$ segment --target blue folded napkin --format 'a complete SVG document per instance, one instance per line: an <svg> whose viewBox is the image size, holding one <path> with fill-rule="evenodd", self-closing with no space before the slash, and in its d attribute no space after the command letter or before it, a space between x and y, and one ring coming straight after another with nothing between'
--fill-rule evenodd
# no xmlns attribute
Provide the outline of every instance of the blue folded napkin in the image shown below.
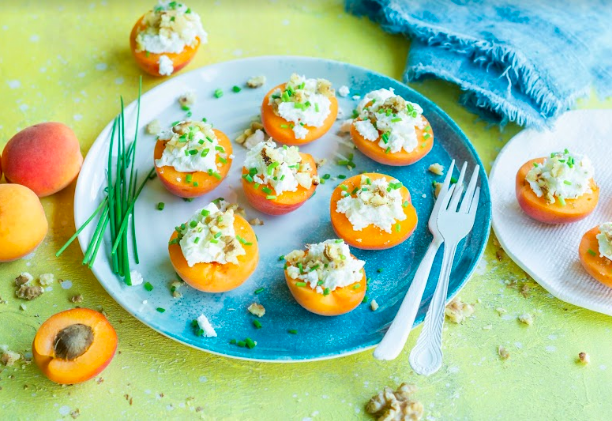
<svg viewBox="0 0 612 421"><path fill-rule="evenodd" d="M512 121L524 126L545 127L555 117L572 107L578 98L588 95L593 87L603 97L612 95L612 1L602 0L346 0L346 9L357 15L364 15L379 23L387 32L403 34L412 39L411 47L403 77L405 81L415 81L427 76L435 76L457 84L464 90L460 102L487 120L503 124Z"/></svg>

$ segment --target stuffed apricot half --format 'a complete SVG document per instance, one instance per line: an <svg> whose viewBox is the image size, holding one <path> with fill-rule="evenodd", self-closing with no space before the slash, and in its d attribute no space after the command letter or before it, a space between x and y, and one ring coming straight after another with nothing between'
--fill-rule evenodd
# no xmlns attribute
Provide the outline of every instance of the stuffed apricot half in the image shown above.
<svg viewBox="0 0 612 421"><path fill-rule="evenodd" d="M315 161L311 155L299 152L298 147L278 147L271 141L259 143L248 151L242 173L242 184L246 197L253 207L264 213L272 215L279 215L288 213L297 209L314 194L316 187L319 183Z"/></svg>
<svg viewBox="0 0 612 421"><path fill-rule="evenodd" d="M612 222L606 222L586 232L582 237L579 248L579 257L582 265L588 274L606 286L612 287Z"/></svg>
<svg viewBox="0 0 612 421"><path fill-rule="evenodd" d="M58 313L52 316L40 326L35 336L32 347L33 360L46 377L54 382L62 384L74 384L83 382L96 376L109 364L115 353L118 341L116 333L104 315L96 311L84 308L76 308Z"/></svg>
<svg viewBox="0 0 612 421"><path fill-rule="evenodd" d="M257 239L253 229L243 217L235 213L232 207L221 201L219 208L215 203L211 203L196 213L185 223L177 227L170 239L168 247L171 262L178 275L188 284L194 288L206 292L225 292L236 288L245 282L256 269L259 259L259 253Z"/></svg>
<svg viewBox="0 0 612 421"><path fill-rule="evenodd" d="M380 163L393 166L403 166L413 164L428 154L433 147L434 137L432 129L428 121L422 114L422 108L417 104L406 101L400 96L394 94L393 89L380 89L369 93L365 96L356 109L357 116L353 121L350 128L350 133L355 145L363 154Z"/></svg>
<svg viewBox="0 0 612 421"><path fill-rule="evenodd" d="M593 178L594 174L594 169L590 160L584 156L570 153L567 149L563 152L553 153L548 157L533 159L525 163L519 170L516 177L516 195L519 205L527 215L534 219L544 223L555 224L571 223L582 219L589 215L595 208L598 202L599 194L599 189Z"/></svg>
<svg viewBox="0 0 612 421"><path fill-rule="evenodd" d="M331 221L336 234L350 245L355 248L380 250L393 247L405 241L412 233L417 225L418 219L409 191L401 182L387 175L375 173L366 173L348 178L333 191L330 205Z"/></svg>
<svg viewBox="0 0 612 421"><path fill-rule="evenodd" d="M229 138L222 132L203 122L189 121L176 123L169 131L163 132L159 135L154 152L155 167L158 177L168 191L180 197L187 198L198 197L216 188L228 174L232 163L233 151Z"/></svg>
<svg viewBox="0 0 612 421"><path fill-rule="evenodd" d="M308 244L305 250L295 250L286 255L285 278L290 291L298 303L307 310L313 313L325 316L334 316L348 313L357 307L363 300L367 289L365 272L363 268L365 262L357 259L351 254L348 245L341 239L332 239L316 244Z"/></svg>
<svg viewBox="0 0 612 421"><path fill-rule="evenodd" d="M267 93L262 102L261 113L262 122L267 133L278 142L288 145L301 145L309 143L323 136L331 127L337 118L338 110L338 103L330 81L323 79L308 79L304 76L293 74L288 82L278 85Z"/></svg>
<svg viewBox="0 0 612 421"><path fill-rule="evenodd" d="M130 47L137 64L146 72L154 76L168 76L182 69L192 60L201 44L207 42L207 35L202 26L200 16L184 4L172 0L172 2L160 2L153 9L142 16L135 24L130 35Z"/></svg>

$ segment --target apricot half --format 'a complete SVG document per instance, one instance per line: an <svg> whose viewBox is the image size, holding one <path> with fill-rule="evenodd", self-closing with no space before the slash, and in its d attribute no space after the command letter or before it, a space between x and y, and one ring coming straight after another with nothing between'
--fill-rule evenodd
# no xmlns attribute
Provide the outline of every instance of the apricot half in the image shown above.
<svg viewBox="0 0 612 421"><path fill-rule="evenodd" d="M36 364L46 377L52 381L61 384L74 384L86 381L94 377L104 370L111 361L116 351L118 339L115 331L104 315L96 311L84 308L75 308L58 313L52 316L41 325L36 334L32 346L33 358Z"/></svg>
<svg viewBox="0 0 612 421"><path fill-rule="evenodd" d="M345 314L355 309L363 301L367 288L365 270L361 269L363 275L360 281L344 287L337 288L326 295L317 292L308 286L299 286L298 283L304 283L299 279L291 278L285 269L285 279L291 293L298 303L307 310L313 313L325 316L335 316Z"/></svg>
<svg viewBox="0 0 612 421"><path fill-rule="evenodd" d="M599 249L599 243L596 237L600 232L599 227L595 227L583 234L579 247L579 257L582 265L588 274L603 284L609 287L612 287L612 261L604 256L600 256Z"/></svg>
<svg viewBox="0 0 612 421"><path fill-rule="evenodd" d="M172 166L155 167L158 177L167 190L177 196L185 198L192 198L201 196L211 191L219 185L227 175L230 169L232 162L231 156L233 151L231 143L228 137L222 132L216 129L213 129L218 140L220 146L224 148L225 152L228 156L225 162L221 162L218 155L215 163L222 165L217 167L217 174L210 174L206 172L198 172L186 173L178 171ZM154 160L161 159L167 141L163 140L158 140L155 147L154 154ZM188 173L191 177L189 180Z"/></svg>
<svg viewBox="0 0 612 421"><path fill-rule="evenodd" d="M7 182L23 185L31 189L40 197L51 195L65 188L78 176L83 160L78 139L70 127L58 122L47 122L31 126L14 135L5 146L2 156L2 166Z"/></svg>
<svg viewBox="0 0 612 421"><path fill-rule="evenodd" d="M382 133L379 133L379 137L375 141L371 141L364 138L355 127L355 121L351 124L350 131L351 136L355 145L362 153L375 161L386 165L395 166L404 166L412 164L418 161L428 154L433 147L434 139L433 131L430 124L425 117L422 117L426 125L424 129L415 127L418 143L417 147L409 153L403 149L397 152L388 152L379 146L381 139Z"/></svg>
<svg viewBox="0 0 612 421"><path fill-rule="evenodd" d="M330 112L320 127L305 126L308 131L304 139L297 139L291 125L292 124L274 112L274 108L269 103L270 97L276 89L284 90L286 82L275 87L268 92L263 100L261 108L261 116L265 131L276 141L282 144L298 146L309 143L323 136L331 127L337 118L338 110L338 103L336 97L328 97L330 101Z"/></svg>
<svg viewBox="0 0 612 421"><path fill-rule="evenodd" d="M179 71L191 62L197 52L201 42L199 37L196 37L196 42L194 46L190 46L186 45L184 49L179 53L165 53L157 54L146 51L138 51L136 40L137 35L146 28L143 15L135 24L130 35L130 48L137 63L141 69L150 74L158 77L169 76L160 74L160 65L159 63L161 56L166 56L173 62L173 74Z"/></svg>
<svg viewBox="0 0 612 421"><path fill-rule="evenodd" d="M369 225L359 231L354 230L353 226L346 215L337 211L337 202L341 199L344 191L351 193L361 187L361 176L366 176L373 181L384 177L387 181L391 182L395 179L387 175L375 173L366 173L348 178L332 192L330 207L331 222L336 234L352 247L369 250L379 250L391 248L405 241L412 233L416 227L418 220L417 214L415 209L411 202L411 197L408 189L404 186L400 187L400 192L402 199L404 213L407 217L402 221L397 221L393 228L391 234L374 225Z"/></svg>
<svg viewBox="0 0 612 421"><path fill-rule="evenodd" d="M529 161L519 168L516 178L516 195L519 205L528 216L538 221L550 224L560 224L576 222L584 218L593 212L598 202L599 194L599 188L593 179L590 180L592 192L583 195L575 199L565 199L564 203L557 202L550 204L544 196L540 197L537 196L526 179L527 174L533 167L535 162L542 165L546 158L537 158Z"/></svg>
<svg viewBox="0 0 612 421"><path fill-rule="evenodd" d="M48 223L42 206L39 199L33 191L26 187L16 184L0 184L0 262L8 262L22 257L36 249L46 236L48 229Z"/></svg>
<svg viewBox="0 0 612 421"><path fill-rule="evenodd" d="M242 237L248 245L243 245L246 254L237 257L238 264L228 263L224 264L216 263L198 263L190 267L183 254L180 244L174 241L178 236L176 230L171 237L168 248L171 262L178 275L188 284L198 290L205 292L225 292L236 288L245 282L255 270L259 261L259 250L256 236L250 224L240 215L234 213L234 227L236 235Z"/></svg>
<svg viewBox="0 0 612 421"><path fill-rule="evenodd" d="M260 185L256 186L254 182L250 182L242 176L242 184L246 197L251 205L258 210L269 215L282 215L293 211L300 207L314 194L316 187L315 183L308 189L298 185L296 192L285 191L280 195L275 195L274 191L271 185ZM310 167L309 173L313 176L317 175L316 163L310 154L300 153L302 159L301 163L308 163ZM242 173L244 176L250 172L244 166Z"/></svg>

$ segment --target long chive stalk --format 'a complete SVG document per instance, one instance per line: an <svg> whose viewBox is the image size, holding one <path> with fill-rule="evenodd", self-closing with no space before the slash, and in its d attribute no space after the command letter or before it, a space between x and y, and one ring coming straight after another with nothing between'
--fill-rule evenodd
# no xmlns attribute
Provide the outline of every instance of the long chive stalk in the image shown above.
<svg viewBox="0 0 612 421"><path fill-rule="evenodd" d="M107 185L104 191L107 195L93 213L60 250L55 255L60 256L72 242L76 239L83 229L99 215L97 224L84 255L82 263L92 268L109 226L111 243L111 268L114 273L124 278L126 284L131 285L130 266L130 256L128 242L128 234L132 236L132 250L135 263L139 263L135 224L135 204L147 181L151 179L154 172L153 167L139 184L138 172L135 168L135 163L140 111L140 100L142 89L142 79L140 79L137 105L136 128L133 141L127 145L125 127L125 114L123 98L120 99L121 113L114 119L111 134L107 165ZM127 229L131 221L131 230ZM116 158L112 155L116 151Z"/></svg>

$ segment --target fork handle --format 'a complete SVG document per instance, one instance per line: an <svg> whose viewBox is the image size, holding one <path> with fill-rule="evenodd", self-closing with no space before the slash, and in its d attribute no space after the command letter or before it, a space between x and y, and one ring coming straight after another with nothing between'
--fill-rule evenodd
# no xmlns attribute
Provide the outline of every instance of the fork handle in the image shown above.
<svg viewBox="0 0 612 421"><path fill-rule="evenodd" d="M418 339L415 347L411 352L409 358L410 365L417 374L428 376L438 371L442 364L442 330L445 314L445 304L448 288L450 274L457 246L456 241L451 244L445 243L442 267L438 283L428 310L426 314L423 329Z"/></svg>
<svg viewBox="0 0 612 421"><path fill-rule="evenodd" d="M434 237L434 239L428 248L419 266L406 295L402 302L397 314L381 342L376 348L373 355L376 359L383 360L393 360L400 354L406 342L415 320L426 284L438 249L442 243L440 239Z"/></svg>

